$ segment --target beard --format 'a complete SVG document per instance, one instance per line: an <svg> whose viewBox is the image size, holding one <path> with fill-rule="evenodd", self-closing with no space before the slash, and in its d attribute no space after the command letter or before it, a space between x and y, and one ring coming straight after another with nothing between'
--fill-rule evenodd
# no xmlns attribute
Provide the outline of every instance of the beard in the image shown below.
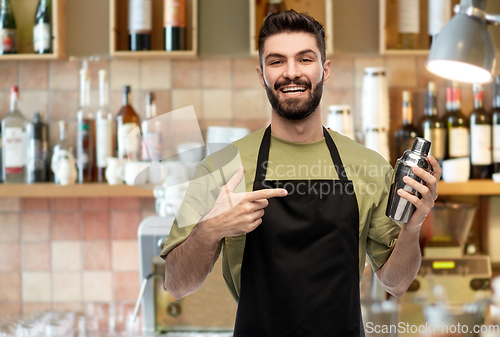
<svg viewBox="0 0 500 337"><path fill-rule="evenodd" d="M313 91L311 82L307 80L292 80L288 79L280 82L276 82L274 86L274 90L265 83L266 92L270 103L274 111L284 118L290 120L301 120L311 115L318 107L322 97L323 87L323 75L322 78L315 86ZM279 88L292 84L304 86L309 90L307 99L299 102L298 103L297 98L285 98L280 100L279 95Z"/></svg>

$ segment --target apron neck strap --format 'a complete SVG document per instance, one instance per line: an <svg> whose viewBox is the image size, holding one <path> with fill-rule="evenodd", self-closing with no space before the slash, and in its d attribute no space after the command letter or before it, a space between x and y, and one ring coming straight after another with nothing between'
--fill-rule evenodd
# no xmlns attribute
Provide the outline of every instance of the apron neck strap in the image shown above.
<svg viewBox="0 0 500 337"><path fill-rule="evenodd" d="M258 156L256 172L254 181L264 181L266 175L268 164L271 136L271 124L266 129L263 138L261 142ZM345 172L344 167L337 148L327 129L323 127L323 131L326 143L328 148L337 173L340 181L346 182L348 181L347 176Z"/></svg>

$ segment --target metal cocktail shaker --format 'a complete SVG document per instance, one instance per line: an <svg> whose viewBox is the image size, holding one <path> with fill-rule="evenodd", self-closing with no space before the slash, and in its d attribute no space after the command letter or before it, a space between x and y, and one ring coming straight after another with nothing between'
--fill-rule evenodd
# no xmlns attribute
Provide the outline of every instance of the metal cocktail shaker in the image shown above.
<svg viewBox="0 0 500 337"><path fill-rule="evenodd" d="M430 164L428 163L427 158L431 146L431 142L421 137L416 137L411 150L406 150L401 158L398 159L393 173L389 198L386 211L386 215L390 218L400 222L405 223L409 220L416 208L413 204L398 195L397 192L399 189L403 189L408 192L417 196L420 197L419 193L416 190L404 183L403 178L408 176L423 184L426 182L412 172L412 168L416 166L427 171L431 170Z"/></svg>

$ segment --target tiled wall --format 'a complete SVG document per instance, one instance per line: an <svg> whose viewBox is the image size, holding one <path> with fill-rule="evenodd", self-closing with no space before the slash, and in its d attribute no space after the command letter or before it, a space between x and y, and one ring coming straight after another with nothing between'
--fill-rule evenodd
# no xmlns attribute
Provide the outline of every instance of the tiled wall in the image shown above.
<svg viewBox="0 0 500 337"><path fill-rule="evenodd" d="M148 198L22 198L1 198L0 203L0 315L26 313L45 309L62 310L66 309L85 310L87 302L135 301L139 290L139 268L137 234L137 229L142 219L154 213L154 198Z"/></svg>

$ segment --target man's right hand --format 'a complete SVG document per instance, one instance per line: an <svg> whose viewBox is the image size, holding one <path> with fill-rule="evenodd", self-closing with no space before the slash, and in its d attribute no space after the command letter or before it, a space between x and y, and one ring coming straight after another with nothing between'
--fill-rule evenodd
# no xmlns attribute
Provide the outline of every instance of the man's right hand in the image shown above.
<svg viewBox="0 0 500 337"><path fill-rule="evenodd" d="M243 193L233 193L242 180L244 176L243 166L240 166L238 170L232 178L222 188L211 211L202 218L199 225L203 225L207 231L213 234L218 241L225 237L236 236L248 233L252 231L261 224L264 213L264 208L269 204L268 199L274 197L282 197L287 195L287 190L282 188L272 189L265 189Z"/></svg>

